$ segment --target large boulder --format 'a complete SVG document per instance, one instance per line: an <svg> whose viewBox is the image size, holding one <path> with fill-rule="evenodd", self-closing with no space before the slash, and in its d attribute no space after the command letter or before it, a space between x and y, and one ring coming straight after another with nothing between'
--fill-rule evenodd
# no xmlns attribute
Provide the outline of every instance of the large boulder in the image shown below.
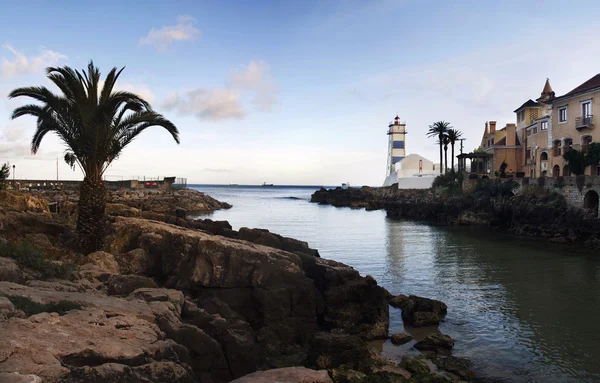
<svg viewBox="0 0 600 383"><path fill-rule="evenodd" d="M415 348L422 351L432 351L440 353L448 353L453 347L455 341L450 336L440 333L436 333L426 337L422 340L418 342L414 345Z"/></svg>
<svg viewBox="0 0 600 383"><path fill-rule="evenodd" d="M233 383L333 383L326 370L319 370L319 371L308 369L304 367L290 367L286 368L282 368L256 372L230 382Z"/></svg>
<svg viewBox="0 0 600 383"><path fill-rule="evenodd" d="M390 303L402 309L402 318L405 324L415 327L438 325L440 321L447 312L447 305L440 301L411 295L407 297L401 296L392 299Z"/></svg>
<svg viewBox="0 0 600 383"><path fill-rule="evenodd" d="M391 337L391 342L395 345L402 345L412 340L414 338L413 337L407 334L403 333L399 333L397 334L393 334Z"/></svg>

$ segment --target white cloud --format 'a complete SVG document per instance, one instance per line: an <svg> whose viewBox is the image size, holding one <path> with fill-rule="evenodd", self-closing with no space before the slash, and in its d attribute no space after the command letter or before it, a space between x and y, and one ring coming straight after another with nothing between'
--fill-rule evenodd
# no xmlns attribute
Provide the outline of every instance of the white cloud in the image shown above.
<svg viewBox="0 0 600 383"><path fill-rule="evenodd" d="M264 61L251 61L248 65L243 66L242 70L233 73L231 77L227 80L225 88L217 88L209 89L199 88L187 91L182 95L175 93L170 94L164 102L163 107L170 110L175 110L181 115L193 115L200 119L219 120L232 118L239 119L245 118L248 114L242 103L242 96L247 93L252 97L252 102L257 109L263 111L270 111L277 102L275 83L271 75L269 66Z"/></svg>
<svg viewBox="0 0 600 383"><path fill-rule="evenodd" d="M23 75L41 72L46 67L55 65L62 60L66 60L67 56L51 50L44 50L37 56L28 57L23 54L12 47L11 45L6 44L2 46L9 51L15 56L11 61L3 57L2 60L2 76L6 78L11 78L19 75Z"/></svg>
<svg viewBox="0 0 600 383"><path fill-rule="evenodd" d="M276 87L268 65L262 61L255 61L253 60L241 71L234 73L229 82L231 87L235 89L246 90L254 92L254 97L253 102L258 109L264 111L271 111L273 106L277 103L276 91Z"/></svg>
<svg viewBox="0 0 600 383"><path fill-rule="evenodd" d="M173 94L169 95L163 104L164 109L175 110L181 115L193 115L200 119L215 120L219 120L231 118L242 119L246 117L246 113L241 104L239 91L220 88L212 89L204 89L200 88L188 91L183 95Z"/></svg>
<svg viewBox="0 0 600 383"><path fill-rule="evenodd" d="M192 16L180 16L177 20L177 24L173 26L166 26L159 28L152 28L146 36L140 39L138 44L139 46L148 45L153 45L158 49L164 51L174 42L185 41L193 41L200 37L201 33L194 25L196 21Z"/></svg>

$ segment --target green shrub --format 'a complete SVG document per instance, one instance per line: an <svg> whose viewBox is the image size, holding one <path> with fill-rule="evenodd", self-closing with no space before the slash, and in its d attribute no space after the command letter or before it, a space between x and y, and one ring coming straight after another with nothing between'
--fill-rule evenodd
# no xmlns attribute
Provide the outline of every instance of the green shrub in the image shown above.
<svg viewBox="0 0 600 383"><path fill-rule="evenodd" d="M68 311L81 309L81 305L75 302L64 300L43 304L32 301L29 297L17 296L6 296L16 308L23 311L28 316L29 316L44 312L55 312L61 315L65 315Z"/></svg>
<svg viewBox="0 0 600 383"><path fill-rule="evenodd" d="M547 189L541 186L537 185L527 185L529 186L525 186L521 189L519 194L523 195L540 197L542 196L546 196L551 194Z"/></svg>
<svg viewBox="0 0 600 383"><path fill-rule="evenodd" d="M19 242L15 243L0 244L0 256L8 257L16 260L19 266L31 269L40 273L43 279L55 278L62 279L72 279L73 275L76 270L76 265L69 263L57 264L46 259L41 251L27 242Z"/></svg>

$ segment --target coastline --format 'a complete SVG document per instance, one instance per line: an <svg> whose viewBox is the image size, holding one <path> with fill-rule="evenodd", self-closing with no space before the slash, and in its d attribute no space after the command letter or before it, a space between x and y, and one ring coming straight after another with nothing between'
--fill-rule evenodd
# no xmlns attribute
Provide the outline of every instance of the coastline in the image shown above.
<svg viewBox="0 0 600 383"><path fill-rule="evenodd" d="M450 381L460 379L456 374L423 368L426 362L417 358L403 360L402 365L384 358L368 346L371 340L388 338L389 315L388 302L393 297L370 276L363 277L354 269L341 263L320 258L317 250L309 248L306 243L258 229L233 230L227 221L191 220L173 204L159 204L157 210L139 209L125 203L109 204L110 232L103 251L85 255L71 251L72 216L65 206L75 203L72 196L60 202L53 196L47 200L39 195L2 191L0 198L3 243L13 246L24 238L37 245L38 256L64 264L73 264L76 269L65 278L45 278L37 271L11 257L0 257L0 294L2 298L2 349L13 350L0 364L0 373L40 376L49 381L110 381L121 375L149 379L167 375L170 381L229 381L259 370L304 366L326 371L327 379L339 382L358 376L400 381ZM61 301L71 302L80 308L62 313L41 312L31 315L25 314L15 297L47 305ZM434 322L444 316L438 308L418 307L423 298L411 297L412 307L405 310L418 316L424 313ZM444 338L440 347L435 338L425 341L425 346L446 355L454 343ZM37 335L46 331L68 334L73 341L68 344L55 337L44 341ZM45 361L32 361L29 355L34 350L43 350ZM49 201L59 202L58 213L51 213ZM92 335L99 328L105 344ZM24 343L15 349L16 336ZM294 370L299 374L308 374L303 370Z"/></svg>
<svg viewBox="0 0 600 383"><path fill-rule="evenodd" d="M367 210L385 210L388 217L394 219L405 219L445 226L474 226L487 227L519 235L546 238L550 242L567 245L581 245L593 249L600 248L600 223L588 210L575 208L568 205L562 195L531 186L521 194L514 195L510 184L489 182L468 193L452 194L442 188L426 189L398 189L396 184L389 187L374 188L370 187L347 189L320 189L311 195L311 202L338 207L363 208Z"/></svg>

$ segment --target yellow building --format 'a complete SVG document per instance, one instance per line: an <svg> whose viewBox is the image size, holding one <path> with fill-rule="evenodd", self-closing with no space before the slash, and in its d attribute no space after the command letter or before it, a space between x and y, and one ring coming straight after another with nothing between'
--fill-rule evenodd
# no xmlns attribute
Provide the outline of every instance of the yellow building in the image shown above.
<svg viewBox="0 0 600 383"><path fill-rule="evenodd" d="M493 174L500 171L501 163L506 163L505 174L516 174L521 167L521 156L522 148L521 143L516 131L517 127L514 123L507 124L501 129L496 130L496 121L491 121L485 123L485 128L480 147L488 154L492 155L491 160L487 162L488 166L487 172Z"/></svg>

